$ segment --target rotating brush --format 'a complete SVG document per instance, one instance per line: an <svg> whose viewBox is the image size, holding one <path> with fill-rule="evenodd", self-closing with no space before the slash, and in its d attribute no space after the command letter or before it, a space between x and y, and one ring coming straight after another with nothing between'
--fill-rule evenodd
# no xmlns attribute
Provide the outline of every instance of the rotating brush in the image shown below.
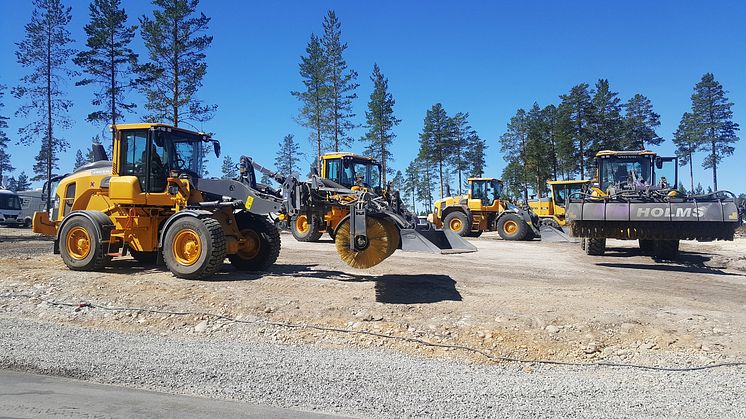
<svg viewBox="0 0 746 419"><path fill-rule="evenodd" d="M368 217L366 220L366 231L369 242L367 249L359 251L354 250L350 248L350 227L349 220L345 221L338 227L335 240L336 249L342 260L350 266L359 269L364 269L372 267L378 264L393 254L399 244L399 234L395 226L390 221Z"/></svg>

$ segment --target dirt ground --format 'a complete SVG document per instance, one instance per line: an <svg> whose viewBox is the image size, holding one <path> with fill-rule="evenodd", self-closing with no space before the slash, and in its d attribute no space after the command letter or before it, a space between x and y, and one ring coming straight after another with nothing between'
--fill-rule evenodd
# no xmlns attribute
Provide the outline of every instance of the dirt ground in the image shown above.
<svg viewBox="0 0 746 419"><path fill-rule="evenodd" d="M74 272L67 269L59 256L52 254L51 242L23 229L0 228L0 295L29 295L33 298L0 298L0 313L18 316L140 333L171 335L223 335L240 339L354 348L375 347L427 356L486 362L481 355L455 349L437 348L365 335L261 325L263 321L321 325L422 339L426 341L470 346L493 354L518 358L592 362L604 359L624 362L701 364L746 359L746 239L739 238L732 242L683 243L680 261L661 264L639 253L634 242L610 241L606 257L585 256L577 244L503 241L491 233L472 240L480 252L455 255L436 255L398 252L371 270L361 271L347 267L338 257L331 241L299 243L288 234L282 234L282 250L277 264L266 274L236 273L228 263L212 281L190 281L174 278L165 268L140 266L130 258L117 259L104 272ZM199 315L176 316L53 306L42 300L213 313L259 322L256 326L236 324Z"/></svg>

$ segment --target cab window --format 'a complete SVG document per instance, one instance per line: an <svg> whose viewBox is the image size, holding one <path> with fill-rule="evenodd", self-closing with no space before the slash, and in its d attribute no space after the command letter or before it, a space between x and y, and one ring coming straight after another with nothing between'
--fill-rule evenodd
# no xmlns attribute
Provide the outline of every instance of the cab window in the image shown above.
<svg viewBox="0 0 746 419"><path fill-rule="evenodd" d="M325 160L325 172L326 178L335 182L342 184L340 177L339 179L340 165L340 159L332 159L328 160Z"/></svg>
<svg viewBox="0 0 746 419"><path fill-rule="evenodd" d="M145 180L146 181L147 143L148 131L144 129L142 130L124 131L122 134L120 148L120 176L137 176L142 191L146 190Z"/></svg>

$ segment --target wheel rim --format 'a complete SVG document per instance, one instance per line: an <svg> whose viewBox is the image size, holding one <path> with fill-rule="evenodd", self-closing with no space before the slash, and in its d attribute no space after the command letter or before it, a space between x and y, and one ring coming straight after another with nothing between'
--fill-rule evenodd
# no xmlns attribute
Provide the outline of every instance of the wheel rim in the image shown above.
<svg viewBox="0 0 746 419"><path fill-rule="evenodd" d="M511 235L515 234L518 230L518 225L515 221L511 220L509 220L505 222L504 226L504 230L507 234Z"/></svg>
<svg viewBox="0 0 746 419"><path fill-rule="evenodd" d="M455 218L450 221L449 226L450 230L451 230L455 232L459 232L463 229L463 224L461 220L457 218Z"/></svg>
<svg viewBox="0 0 746 419"><path fill-rule="evenodd" d="M173 255L178 263L187 266L193 265L200 257L202 247L200 238L197 232L191 229L185 229L178 232L174 238L173 243Z"/></svg>
<svg viewBox="0 0 746 419"><path fill-rule="evenodd" d="M237 253L242 259L252 259L256 257L259 253L261 248L261 243L260 238L258 234L255 230L251 229L246 229L241 231L241 235L243 236L243 241Z"/></svg>
<svg viewBox="0 0 746 419"><path fill-rule="evenodd" d="M296 217L295 225L297 231L302 233L306 233L309 229L308 217L306 215L302 214Z"/></svg>
<svg viewBox="0 0 746 419"><path fill-rule="evenodd" d="M75 260L83 260L89 255L91 242L90 237L86 229L82 227L77 226L72 228L68 234L66 242L68 255Z"/></svg>

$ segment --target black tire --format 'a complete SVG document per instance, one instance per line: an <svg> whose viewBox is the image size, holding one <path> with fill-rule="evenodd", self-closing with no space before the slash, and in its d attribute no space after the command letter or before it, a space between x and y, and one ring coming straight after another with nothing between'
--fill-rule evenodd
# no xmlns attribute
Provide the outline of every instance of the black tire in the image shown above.
<svg viewBox="0 0 746 419"><path fill-rule="evenodd" d="M471 225L466 214L460 211L453 211L446 215L443 221L443 229L447 229L453 232L462 237L468 236L471 231Z"/></svg>
<svg viewBox="0 0 746 419"><path fill-rule="evenodd" d="M596 256L600 256L604 255L606 247L606 238L585 238L585 251L587 255Z"/></svg>
<svg viewBox="0 0 746 419"><path fill-rule="evenodd" d="M585 251L586 247L587 238L581 238L580 241L580 246L583 251Z"/></svg>
<svg viewBox="0 0 746 419"><path fill-rule="evenodd" d="M248 271L262 271L267 269L276 262L280 252L281 244L280 234L276 227L265 217L247 213L236 214L236 220L239 230L243 233L254 235L254 239L258 241L259 245L258 249L253 250L249 253L243 252L228 256L231 263L237 270Z"/></svg>
<svg viewBox="0 0 746 419"><path fill-rule="evenodd" d="M653 254L656 259L670 260L674 260L678 257L679 253L679 240L655 240L653 248Z"/></svg>
<svg viewBox="0 0 746 419"><path fill-rule="evenodd" d="M60 233L60 240L59 245L62 258L67 267L72 270L83 271L94 271L103 268L110 259L104 252L103 247L96 228L93 221L83 216L77 216L70 219L63 227Z"/></svg>
<svg viewBox="0 0 746 419"><path fill-rule="evenodd" d="M638 240L639 244L639 247L642 253L649 254L653 252L654 250L655 245L655 241L653 240L644 239L640 239Z"/></svg>
<svg viewBox="0 0 746 419"><path fill-rule="evenodd" d="M23 225L24 228L30 228L32 224L32 220L27 218L27 219L24 220Z"/></svg>
<svg viewBox="0 0 746 419"><path fill-rule="evenodd" d="M191 216L185 216L174 221L165 232L163 250L163 258L169 270L177 277L187 279L200 279L213 275L221 269L226 255L226 246L223 228L217 220L210 218L199 218ZM182 245L175 244L175 240L182 240L182 237L192 238L197 241L197 252L196 256ZM177 259L177 251L181 256L181 260ZM194 257L194 262L189 261L190 257Z"/></svg>
<svg viewBox="0 0 746 419"><path fill-rule="evenodd" d="M483 232L484 231L478 230L480 231L472 231L468 233L468 237L472 237L477 238L481 236Z"/></svg>
<svg viewBox="0 0 746 419"><path fill-rule="evenodd" d="M312 214L306 214L302 213L297 215L290 220L290 230L297 241L306 242L317 242L323 234L321 231L320 224L316 215ZM305 231L300 229L301 220L307 220L303 224L308 227Z"/></svg>
<svg viewBox="0 0 746 419"><path fill-rule="evenodd" d="M517 241L524 240L529 233L529 227L523 218L517 214L511 214L504 214L497 222L497 229L500 237L506 240Z"/></svg>
<svg viewBox="0 0 746 419"><path fill-rule="evenodd" d="M145 265L152 265L156 264L158 252L154 251L138 251L133 249L129 249L129 252L134 259L138 262Z"/></svg>

